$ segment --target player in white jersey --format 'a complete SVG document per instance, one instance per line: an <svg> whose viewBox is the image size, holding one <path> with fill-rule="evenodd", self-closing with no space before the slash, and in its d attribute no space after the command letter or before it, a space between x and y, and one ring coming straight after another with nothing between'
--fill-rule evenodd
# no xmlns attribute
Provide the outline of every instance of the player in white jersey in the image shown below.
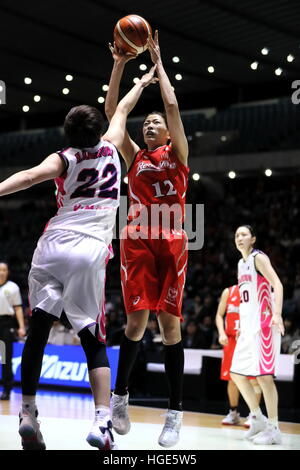
<svg viewBox="0 0 300 470"><path fill-rule="evenodd" d="M45 445L37 420L38 413L35 401L44 350L53 321L58 320L63 309L74 329L79 335L86 355L90 381L95 403L95 421L87 439L90 445L107 450L115 448L109 407L110 393L110 372L105 345L104 290L106 264L111 256L110 244L119 200L120 182L120 163L116 148L121 146L124 138L126 119L146 86L157 81L154 77L156 67L152 67L120 102L105 134L101 136L103 119L100 111L89 106L73 107L65 119L64 130L71 146L61 152L52 154L36 167L15 174L0 184L0 196L10 194L47 180L55 179L58 191L57 196L58 212L50 221L39 241L33 257L29 280L29 297L32 314L28 336L22 356L22 405L19 431L24 449L45 450Z"/></svg>
<svg viewBox="0 0 300 470"><path fill-rule="evenodd" d="M282 439L278 424L278 394L273 378L276 373L280 351L280 334L284 334L282 318L283 287L267 256L260 251L254 248L256 237L251 226L245 225L238 228L235 234L235 241L237 249L241 252L242 256L238 264L238 281L241 301L240 306L240 333L233 356L230 373L233 380L236 384L250 409L251 417L250 427L244 436L256 444L280 444ZM247 379L247 376L256 377L262 391L268 415L268 420L261 413L255 392Z"/></svg>

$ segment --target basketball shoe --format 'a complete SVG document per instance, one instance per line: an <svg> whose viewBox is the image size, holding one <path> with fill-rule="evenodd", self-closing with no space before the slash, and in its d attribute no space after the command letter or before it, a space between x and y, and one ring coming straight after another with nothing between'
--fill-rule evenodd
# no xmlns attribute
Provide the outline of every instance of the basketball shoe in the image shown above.
<svg viewBox="0 0 300 470"><path fill-rule="evenodd" d="M239 425L240 423L240 415L235 409L234 411L230 410L227 416L222 420L222 424L225 425Z"/></svg>
<svg viewBox="0 0 300 470"><path fill-rule="evenodd" d="M251 415L250 422L250 426L248 430L249 431L246 431L244 435L245 439L253 440L254 437L259 433L263 431L265 431L266 428L268 423L268 419L263 415L259 416L261 417L256 417L255 415Z"/></svg>
<svg viewBox="0 0 300 470"><path fill-rule="evenodd" d="M114 441L112 430L112 423L109 416L104 417L100 415L98 418L98 415L95 419L91 429L86 439L89 444L93 447L95 447L101 450L117 450L117 447Z"/></svg>
<svg viewBox="0 0 300 470"><path fill-rule="evenodd" d="M41 433L40 428L40 422L37 421L38 413L37 409L31 410L29 405L23 405L21 410L19 414L19 433L22 438L22 444L23 450L46 450L46 446Z"/></svg>
<svg viewBox="0 0 300 470"><path fill-rule="evenodd" d="M282 435L278 427L273 425L272 423L268 423L266 429L258 434L253 438L252 442L257 445L274 445L272 444L278 445L282 444Z"/></svg>
<svg viewBox="0 0 300 470"><path fill-rule="evenodd" d="M179 442L179 435L181 427L183 415L183 412L175 410L168 410L164 426L162 432L159 437L158 442L161 446L166 448L171 447L175 445Z"/></svg>
<svg viewBox="0 0 300 470"><path fill-rule="evenodd" d="M112 420L113 428L118 434L123 435L127 434L130 430L131 426L130 419L128 413L128 408L129 394L124 395L117 395L113 393L111 399L111 406Z"/></svg>

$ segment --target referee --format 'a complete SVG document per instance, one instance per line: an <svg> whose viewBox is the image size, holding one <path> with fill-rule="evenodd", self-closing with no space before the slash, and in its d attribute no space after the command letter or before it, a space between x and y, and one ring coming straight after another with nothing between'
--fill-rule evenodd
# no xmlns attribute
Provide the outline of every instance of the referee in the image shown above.
<svg viewBox="0 0 300 470"><path fill-rule="evenodd" d="M13 386L12 358L13 350L13 336L11 331L14 327L14 314L16 316L19 327L18 332L19 337L24 337L26 334L24 324L24 320L20 290L17 284L8 280L9 274L8 264L4 262L0 262L0 340L5 343L5 355L6 363L2 365L2 372L3 392L0 398L2 400L9 400L11 390Z"/></svg>

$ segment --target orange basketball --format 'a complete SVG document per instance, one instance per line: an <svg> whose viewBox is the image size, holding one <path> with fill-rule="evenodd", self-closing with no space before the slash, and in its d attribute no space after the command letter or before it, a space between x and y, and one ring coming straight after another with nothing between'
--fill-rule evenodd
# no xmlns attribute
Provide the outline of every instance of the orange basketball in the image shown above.
<svg viewBox="0 0 300 470"><path fill-rule="evenodd" d="M121 49L125 52L136 54L140 54L147 49L147 41L149 36L152 35L152 31L151 27L147 21L139 15L131 14L120 19L117 23L114 29L114 40L116 44L117 48Z"/></svg>

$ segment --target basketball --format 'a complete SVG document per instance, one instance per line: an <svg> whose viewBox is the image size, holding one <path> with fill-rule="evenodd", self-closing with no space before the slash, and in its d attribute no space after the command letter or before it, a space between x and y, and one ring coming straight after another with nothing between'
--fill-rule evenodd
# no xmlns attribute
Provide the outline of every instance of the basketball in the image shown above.
<svg viewBox="0 0 300 470"><path fill-rule="evenodd" d="M151 27L147 21L142 17L137 15L131 14L120 19L117 23L114 29L114 40L117 47L126 53L139 54L143 53L147 48L147 41L149 36L152 35L152 31Z"/></svg>

